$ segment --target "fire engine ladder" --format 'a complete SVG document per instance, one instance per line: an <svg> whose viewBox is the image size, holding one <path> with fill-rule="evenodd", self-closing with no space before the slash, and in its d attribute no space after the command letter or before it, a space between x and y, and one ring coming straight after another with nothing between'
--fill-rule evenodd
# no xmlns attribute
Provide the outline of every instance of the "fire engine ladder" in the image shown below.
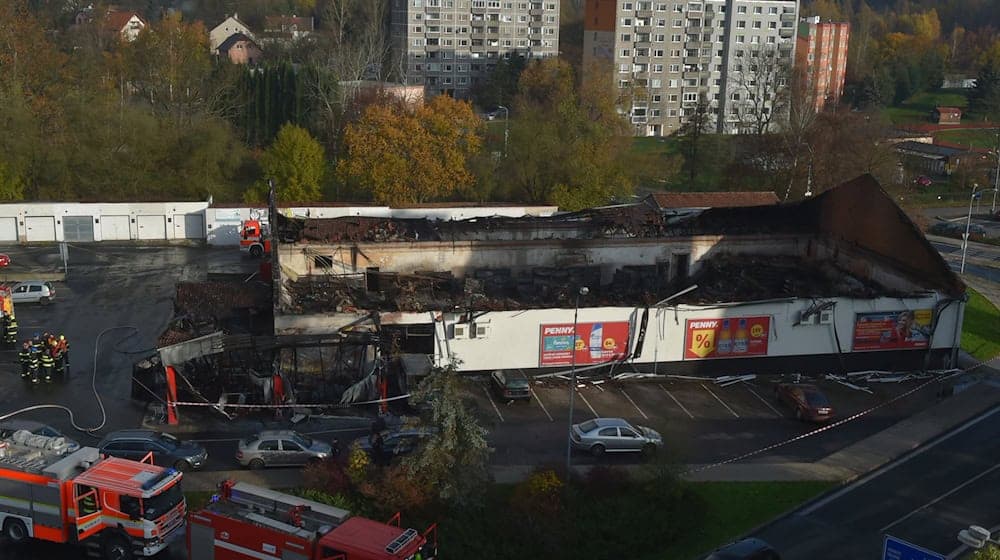
<svg viewBox="0 0 1000 560"><path fill-rule="evenodd" d="M252 513L247 515L247 519L277 529L286 531L290 528L312 532L326 532L340 525L350 516L350 512L342 509L278 492L243 482L238 482L231 487L228 500L249 509ZM292 525L293 516L301 521L299 525Z"/></svg>

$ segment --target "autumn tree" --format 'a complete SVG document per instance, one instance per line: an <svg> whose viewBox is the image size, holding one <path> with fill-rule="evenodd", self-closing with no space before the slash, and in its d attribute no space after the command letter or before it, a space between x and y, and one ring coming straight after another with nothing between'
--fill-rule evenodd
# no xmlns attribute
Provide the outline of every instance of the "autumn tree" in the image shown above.
<svg viewBox="0 0 1000 560"><path fill-rule="evenodd" d="M442 368L434 368L412 395L413 402L419 405L426 405L429 411L424 419L425 423L436 430L416 453L403 462L412 477L426 486L434 489L439 499L449 503L464 504L472 503L484 490L490 478L489 467L490 450L486 438L486 431L463 401L462 385L453 365Z"/></svg>
<svg viewBox="0 0 1000 560"><path fill-rule="evenodd" d="M731 72L729 93L735 97L732 105L739 122L739 128L742 132L760 136L772 130L772 123L783 118L787 110L788 86L791 75L792 62L790 56L791 50L782 50L771 45L752 47L741 56L738 53Z"/></svg>
<svg viewBox="0 0 1000 560"><path fill-rule="evenodd" d="M702 164L702 137L711 131L713 120L708 101L705 94L701 94L696 106L692 109L686 109L685 116L686 120L677 132L685 162L689 180L694 182Z"/></svg>
<svg viewBox="0 0 1000 560"><path fill-rule="evenodd" d="M973 560L1000 560L1000 547L990 544L983 548L976 551L971 558Z"/></svg>
<svg viewBox="0 0 1000 560"><path fill-rule="evenodd" d="M280 201L305 203L320 200L320 189L326 168L325 154L322 146L303 128L287 123L279 131L274 141L260 157L260 165L264 179L274 180ZM255 189L246 196L252 199L260 199L267 188L259 182Z"/></svg>
<svg viewBox="0 0 1000 560"><path fill-rule="evenodd" d="M570 210L609 203L614 197L630 193L635 182L629 125L618 109L617 93L609 84L596 80L577 85L575 75L568 62L553 58L530 63L521 75L512 110L508 156L500 168L501 178L511 198L536 202L554 203Z"/></svg>
<svg viewBox="0 0 1000 560"><path fill-rule="evenodd" d="M403 102L371 104L357 123L348 124L344 134L344 156L337 162L338 173L344 181L357 185L381 204L402 205L441 199L469 190L476 180L469 168L469 159L479 152L482 144L481 129L482 123L467 102L457 101L446 96L437 96L424 105L415 108Z"/></svg>

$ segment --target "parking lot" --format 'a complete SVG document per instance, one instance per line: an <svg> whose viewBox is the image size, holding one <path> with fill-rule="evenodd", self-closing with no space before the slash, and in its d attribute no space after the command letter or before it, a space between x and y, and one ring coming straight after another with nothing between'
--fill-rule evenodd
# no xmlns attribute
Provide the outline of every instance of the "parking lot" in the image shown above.
<svg viewBox="0 0 1000 560"><path fill-rule="evenodd" d="M652 427L663 435L667 457L688 464L708 464L743 455L815 430L821 426L795 420L793 411L777 401L773 391L779 379L761 378L728 386L720 386L711 381L683 380L580 382L575 393L574 423L597 417L623 417L634 424ZM502 402L490 389L488 377L470 380L467 390L481 417L491 428L491 443L496 449L494 462L498 464L557 464L565 460L566 437L569 414L569 383L557 380L531 383L532 397L529 402ZM803 382L815 382L831 400L837 420L879 407L855 420L745 460L763 462L791 461L802 462L815 461L892 424L937 401L938 384L932 384L902 399L884 406L879 406L918 386L921 381L873 384L871 394L844 386L832 381L803 378ZM636 455L604 456L598 461L627 464L641 461ZM596 460L582 453L574 452L574 463L589 464Z"/></svg>

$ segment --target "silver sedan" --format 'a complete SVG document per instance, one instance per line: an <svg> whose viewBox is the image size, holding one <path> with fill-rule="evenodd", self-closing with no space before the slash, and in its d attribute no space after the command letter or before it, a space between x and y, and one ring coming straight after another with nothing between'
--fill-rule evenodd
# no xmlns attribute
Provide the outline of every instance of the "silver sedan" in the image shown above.
<svg viewBox="0 0 1000 560"><path fill-rule="evenodd" d="M588 452L595 456L600 456L606 453L615 453L638 452L648 456L652 455L664 444L661 435L651 428L640 426L633 426L625 420L620 418L596 418L572 426L571 437L572 445L575 449Z"/></svg>

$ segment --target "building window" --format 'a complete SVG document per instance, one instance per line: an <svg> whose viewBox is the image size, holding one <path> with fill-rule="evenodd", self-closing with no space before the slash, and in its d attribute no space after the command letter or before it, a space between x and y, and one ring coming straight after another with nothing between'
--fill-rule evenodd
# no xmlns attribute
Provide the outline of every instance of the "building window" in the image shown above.
<svg viewBox="0 0 1000 560"><path fill-rule="evenodd" d="M737 9L737 13L742 14L746 14L747 12L747 7L745 6L738 6Z"/></svg>
<svg viewBox="0 0 1000 560"><path fill-rule="evenodd" d="M753 24L753 28L756 29L761 29L762 27L762 22L760 21L754 21Z"/></svg>
<svg viewBox="0 0 1000 560"><path fill-rule="evenodd" d="M737 28L740 29L745 29L746 27L746 21L744 21L740 20L742 21L737 21Z"/></svg>

